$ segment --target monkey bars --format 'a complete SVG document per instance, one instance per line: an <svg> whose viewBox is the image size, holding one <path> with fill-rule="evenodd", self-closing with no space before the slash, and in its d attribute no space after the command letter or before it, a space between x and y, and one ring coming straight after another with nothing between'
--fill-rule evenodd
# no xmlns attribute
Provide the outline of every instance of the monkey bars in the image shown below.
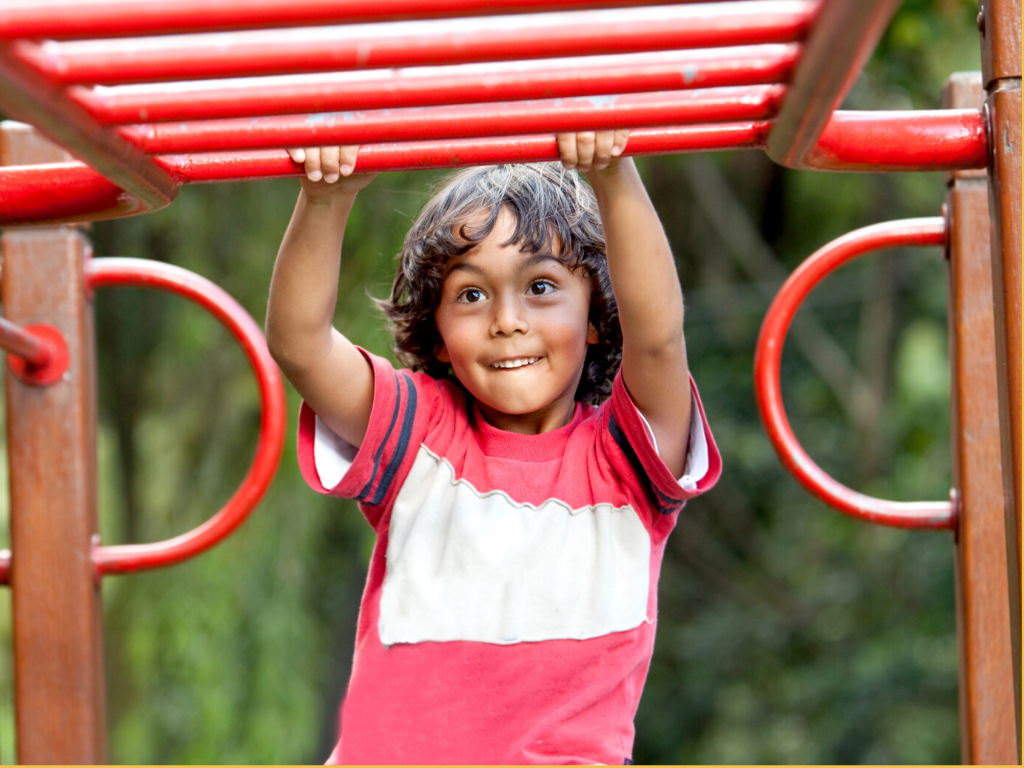
<svg viewBox="0 0 1024 768"><path fill-rule="evenodd" d="M985 165L986 135L980 112L844 113L835 111L894 10L895 0L742 0L680 3L458 0L419 2L408 0L256 0L157 0L98 2L75 0L11 0L0 9L0 110L34 125L85 162L0 168L0 224L77 221L137 214L169 205L182 184L298 174L282 147L337 143L361 143L359 170L387 170L550 159L558 155L550 134L559 131L630 127L629 155L759 147L787 166L845 170L947 170Z"/></svg>

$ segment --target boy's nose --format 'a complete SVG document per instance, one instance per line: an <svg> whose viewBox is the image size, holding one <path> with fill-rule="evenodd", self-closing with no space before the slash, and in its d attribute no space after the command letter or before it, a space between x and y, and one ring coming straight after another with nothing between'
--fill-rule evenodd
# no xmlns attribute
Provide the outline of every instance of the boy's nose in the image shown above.
<svg viewBox="0 0 1024 768"><path fill-rule="evenodd" d="M524 308L520 303L513 298L499 298L493 303L494 309L490 331L492 336L511 335L517 332L526 333L529 327Z"/></svg>

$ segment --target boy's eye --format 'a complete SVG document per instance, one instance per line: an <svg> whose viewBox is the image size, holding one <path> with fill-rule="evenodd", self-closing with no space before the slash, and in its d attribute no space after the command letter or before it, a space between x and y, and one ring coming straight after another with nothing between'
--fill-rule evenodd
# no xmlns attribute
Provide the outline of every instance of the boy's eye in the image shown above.
<svg viewBox="0 0 1024 768"><path fill-rule="evenodd" d="M479 289L471 288L464 291L460 294L459 299L468 303L475 303L483 299L483 294Z"/></svg>
<svg viewBox="0 0 1024 768"><path fill-rule="evenodd" d="M538 296L549 294L555 287L549 282L545 280L538 280L531 284L528 290L531 295Z"/></svg>

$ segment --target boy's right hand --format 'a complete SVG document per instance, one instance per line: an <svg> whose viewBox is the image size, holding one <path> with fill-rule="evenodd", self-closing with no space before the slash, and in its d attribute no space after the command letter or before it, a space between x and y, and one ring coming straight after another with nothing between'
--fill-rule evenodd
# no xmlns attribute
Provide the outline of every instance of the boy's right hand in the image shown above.
<svg viewBox="0 0 1024 768"><path fill-rule="evenodd" d="M292 160L303 165L306 175L301 181L303 190L310 197L322 197L343 191L356 192L368 185L376 175L375 173L354 173L358 151L358 145L345 146L298 148L289 148L287 151Z"/></svg>

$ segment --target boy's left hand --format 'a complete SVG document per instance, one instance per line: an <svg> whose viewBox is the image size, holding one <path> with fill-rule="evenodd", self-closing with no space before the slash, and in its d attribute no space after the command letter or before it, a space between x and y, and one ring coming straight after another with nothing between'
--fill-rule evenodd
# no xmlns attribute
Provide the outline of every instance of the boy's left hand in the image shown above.
<svg viewBox="0 0 1024 768"><path fill-rule="evenodd" d="M573 133L562 133L557 135L557 142L562 164L567 169L575 169L583 173L604 170L618 164L619 158L624 150L630 133L629 129L617 129L598 131L584 131Z"/></svg>

